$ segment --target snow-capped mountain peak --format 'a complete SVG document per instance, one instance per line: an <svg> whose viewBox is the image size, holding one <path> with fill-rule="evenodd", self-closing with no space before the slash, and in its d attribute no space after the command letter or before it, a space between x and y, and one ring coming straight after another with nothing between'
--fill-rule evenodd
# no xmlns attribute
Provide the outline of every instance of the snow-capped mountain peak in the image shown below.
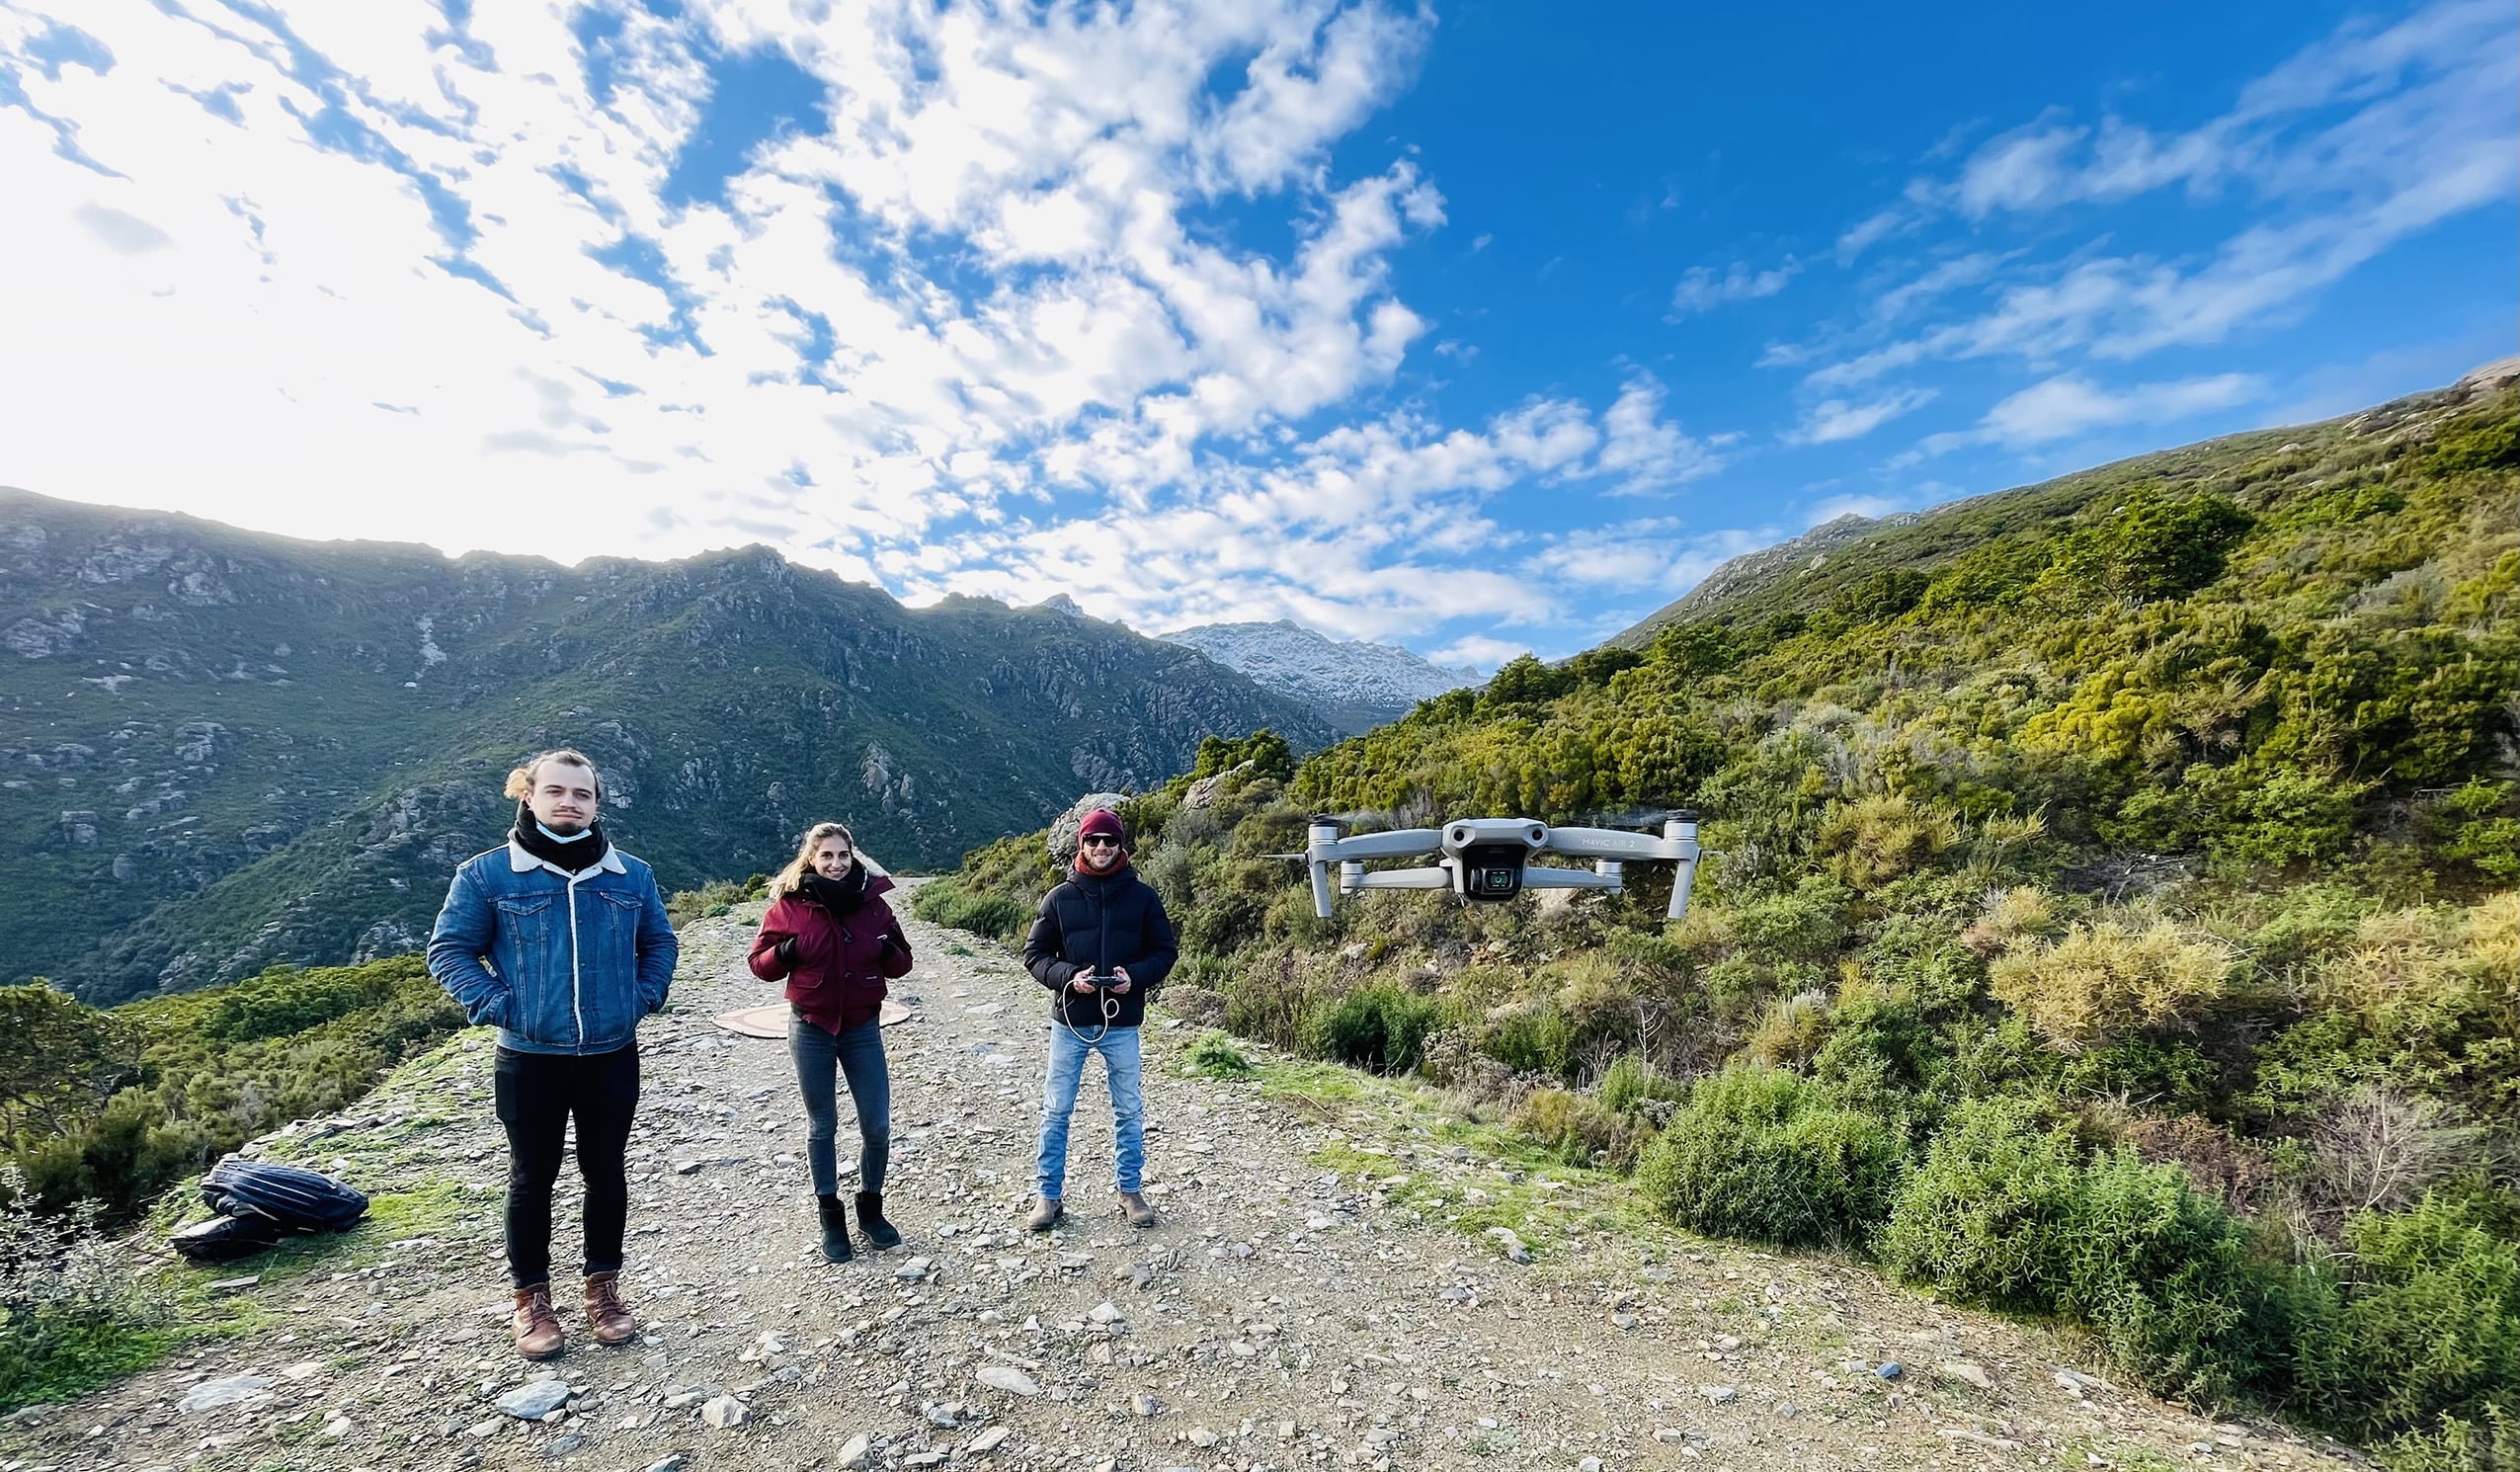
<svg viewBox="0 0 2520 1472"><path fill-rule="evenodd" d="M1342 731L1357 733L1399 717L1423 699L1484 680L1474 668L1442 668L1405 649L1377 643L1336 640L1287 620L1199 625L1158 636L1193 648L1272 691L1306 702Z"/></svg>

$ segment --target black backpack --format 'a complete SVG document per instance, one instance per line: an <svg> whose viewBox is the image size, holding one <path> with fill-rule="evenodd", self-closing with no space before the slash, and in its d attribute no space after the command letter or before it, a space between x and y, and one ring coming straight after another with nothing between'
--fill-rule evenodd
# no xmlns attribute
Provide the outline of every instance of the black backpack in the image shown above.
<svg viewBox="0 0 2520 1472"><path fill-rule="evenodd" d="M276 1224L285 1231L335 1232L347 1230L366 1215L369 1203L363 1193L323 1174L297 1167L247 1161L231 1154L218 1162L204 1178L201 1188L204 1201L223 1216L260 1218Z"/></svg>
<svg viewBox="0 0 2520 1472"><path fill-rule="evenodd" d="M177 1231L171 1238L171 1245L190 1262L198 1264L226 1262L256 1254L277 1245L285 1232L276 1223L260 1217L237 1217L214 1215Z"/></svg>

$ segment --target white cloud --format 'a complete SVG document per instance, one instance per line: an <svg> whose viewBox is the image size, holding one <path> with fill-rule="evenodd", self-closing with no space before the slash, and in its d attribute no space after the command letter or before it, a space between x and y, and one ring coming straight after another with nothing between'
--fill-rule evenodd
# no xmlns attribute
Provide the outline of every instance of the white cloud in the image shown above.
<svg viewBox="0 0 2520 1472"><path fill-rule="evenodd" d="M1672 295L1669 315L1674 319L1709 310L1728 302L1768 297L1780 293L1803 267L1789 257L1781 265L1761 271L1737 261L1721 274L1701 265L1685 271Z"/></svg>
<svg viewBox="0 0 2520 1472"><path fill-rule="evenodd" d="M1894 206L1876 211L1845 230L1836 240L1835 251L1840 264L1849 264L1872 246L1911 226L1914 217L1909 212Z"/></svg>
<svg viewBox="0 0 2520 1472"><path fill-rule="evenodd" d="M1666 389L1651 373L1635 372L1602 419L1606 440L1597 456L1596 472L1620 477L1618 494L1638 494L1666 489L1715 473L1725 461L1720 450L1732 437L1697 440L1660 416Z"/></svg>
<svg viewBox="0 0 2520 1472"><path fill-rule="evenodd" d="M1433 663L1452 666L1469 666L1491 674L1504 663L1533 651L1529 643L1472 634L1459 639L1428 656Z"/></svg>
<svg viewBox="0 0 2520 1472"><path fill-rule="evenodd" d="M0 479L55 494L161 505L310 536L367 535L558 554L671 555L757 538L918 600L959 591L1033 599L1063 589L1150 627L1216 616L1288 616L1356 637L1422 633L1471 600L1513 620L1558 617L1559 592L1488 569L1504 538L1481 507L1519 478L1654 490L1713 471L1721 454L1662 417L1662 387L1641 373L1606 407L1538 397L1470 430L1358 407L1387 385L1427 326L1391 286L1392 253L1444 224L1441 193L1404 157L1362 176L1334 174L1331 150L1404 84L1433 26L1429 11L1385 0L1237 0L1217 5L982 10L896 0L834 8L708 0L670 20L623 0L598 0L612 35L582 43L568 4L478 6L460 23L425 0L210 9L143 0L55 1L57 18L0 8L0 60L26 89L26 106L0 109L0 168L11 181L13 286L0 287L0 399L13 406ZM670 202L666 184L714 103L712 66L731 53L784 56L811 75L817 123L765 139L715 201ZM31 41L58 23L96 39L102 67L29 63ZM1225 209L1293 222L1288 247L1240 247L1208 224ZM520 515L559 491L574 521Z"/></svg>
<svg viewBox="0 0 2520 1472"><path fill-rule="evenodd" d="M1558 534L1532 555L1527 566L1554 579L1602 591L1658 593L1666 599L1680 595L1728 559L1776 541L1773 529L1755 532L1729 530L1684 536L1676 519L1651 519Z"/></svg>
<svg viewBox="0 0 2520 1472"><path fill-rule="evenodd" d="M2253 374L2228 373L2111 389L2080 375L2070 373L2046 379L1996 403L1974 430L1927 437L1918 447L1930 454L1975 444L1994 444L2010 449L2023 449L2121 425L2164 423L2259 400L2269 391L2265 380Z"/></svg>
<svg viewBox="0 0 2520 1472"><path fill-rule="evenodd" d="M2076 204L2117 203L2172 187L2203 203L2245 197L2255 221L2193 257L2115 250L2109 235L2051 261L1980 250L1915 270L1875 295L1870 332L1846 333L1806 380L1813 388L1837 392L1930 361L2011 356L2041 370L2072 355L2126 362L2171 347L2211 345L2298 312L2317 291L2398 243L2449 218L2520 195L2520 133L2509 101L2520 89L2520 24L2497 0L2442 0L2382 31L2354 21L2243 89L2225 114L2184 132L2157 132L2118 116L2086 127L2055 113L1979 144L1951 178L1912 181L1902 201L1849 228L1840 259L1941 213L1977 223L1980 234L2012 216L2051 215ZM1955 319L1883 342L1894 323L1928 303L1983 288L1992 299ZM1762 362L1796 367L1822 356L1817 347L1772 349Z"/></svg>
<svg viewBox="0 0 2520 1472"><path fill-rule="evenodd" d="M1938 395L1933 389L1910 388L1863 403L1831 398L1816 404L1806 415L1802 424L1784 437L1791 444L1826 444L1865 437L1885 423L1924 406Z"/></svg>

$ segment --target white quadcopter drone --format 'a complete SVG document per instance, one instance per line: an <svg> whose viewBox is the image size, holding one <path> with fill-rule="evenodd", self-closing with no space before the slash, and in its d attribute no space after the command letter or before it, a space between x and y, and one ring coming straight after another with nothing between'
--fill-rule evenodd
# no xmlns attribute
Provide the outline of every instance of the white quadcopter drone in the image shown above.
<svg viewBox="0 0 2520 1472"><path fill-rule="evenodd" d="M1677 866L1666 914L1671 921L1683 917L1700 853L1695 812L1675 812L1665 817L1661 835L1598 827L1556 826L1520 818L1458 819L1437 828L1405 829L1345 837L1343 820L1322 815L1308 824L1306 851L1294 857L1308 862L1317 917L1328 920L1333 912L1332 865L1338 865L1337 896L1369 889L1449 890L1469 902L1502 902L1527 889L1622 890L1624 862L1672 860ZM1367 860L1440 854L1433 865L1368 870ZM1544 853L1594 860L1589 870L1532 862Z"/></svg>

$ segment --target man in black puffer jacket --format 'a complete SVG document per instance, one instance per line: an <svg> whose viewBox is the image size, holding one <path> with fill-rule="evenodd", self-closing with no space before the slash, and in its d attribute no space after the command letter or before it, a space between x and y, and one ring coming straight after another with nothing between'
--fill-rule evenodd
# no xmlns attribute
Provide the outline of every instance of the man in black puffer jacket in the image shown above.
<svg viewBox="0 0 2520 1472"><path fill-rule="evenodd" d="M1134 874L1126 854L1124 826L1116 814L1099 808L1083 818L1072 876L1044 895L1024 947L1024 961L1031 975L1054 995L1037 1169L1038 1197L1026 1226L1045 1232L1060 1221L1069 1126L1088 1053L1098 1053L1104 1061L1114 1114L1117 1187L1123 1212L1134 1227L1151 1227L1157 1218L1140 1192L1145 1141L1139 1030L1146 999L1166 978L1178 957L1177 936L1157 893ZM1112 979L1106 988L1094 984L1097 977Z"/></svg>

